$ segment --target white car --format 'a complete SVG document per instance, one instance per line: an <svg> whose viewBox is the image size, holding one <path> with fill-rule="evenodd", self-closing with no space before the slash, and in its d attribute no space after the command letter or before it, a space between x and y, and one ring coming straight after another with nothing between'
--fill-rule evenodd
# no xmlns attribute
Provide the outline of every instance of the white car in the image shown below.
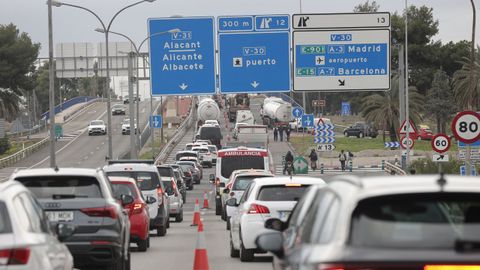
<svg viewBox="0 0 480 270"><path fill-rule="evenodd" d="M122 135L126 135L130 134L130 120L129 118L125 118L122 123ZM135 122L135 134L137 131L137 126Z"/></svg>
<svg viewBox="0 0 480 270"><path fill-rule="evenodd" d="M211 144L207 145L208 148L212 156L212 163L215 164L216 164L217 156L218 149L217 148L215 145L209 145Z"/></svg>
<svg viewBox="0 0 480 270"><path fill-rule="evenodd" d="M66 245L60 242L59 239L64 239L72 235L75 229L74 225L59 223L55 228L57 236L53 235L49 228L49 222L40 205L32 195L30 191L17 181L10 181L0 185L0 269L35 270L73 269L73 258Z"/></svg>
<svg viewBox="0 0 480 270"><path fill-rule="evenodd" d="M202 166L206 166L210 168L213 166L212 154L210 152L208 146L194 146L191 150L197 152L200 158Z"/></svg>
<svg viewBox="0 0 480 270"><path fill-rule="evenodd" d="M91 121L88 127L88 133L89 137L90 135L99 134L104 135L107 133L106 128L106 126L103 120L95 120Z"/></svg>
<svg viewBox="0 0 480 270"><path fill-rule="evenodd" d="M206 120L204 124L217 126L218 127L220 126L217 120Z"/></svg>
<svg viewBox="0 0 480 270"><path fill-rule="evenodd" d="M278 218L283 221L287 220L296 203L302 196L310 185L326 185L322 179L318 178L298 176L288 177L288 176L287 176L260 179L254 179L246 190L238 203L235 197L230 199L225 203L229 206L236 208L230 220L231 225L230 236L230 253L231 257L240 257L240 261L252 261L254 258L254 253L258 251L255 241L258 236L266 232L272 232L273 230L264 228L265 221L271 218Z"/></svg>

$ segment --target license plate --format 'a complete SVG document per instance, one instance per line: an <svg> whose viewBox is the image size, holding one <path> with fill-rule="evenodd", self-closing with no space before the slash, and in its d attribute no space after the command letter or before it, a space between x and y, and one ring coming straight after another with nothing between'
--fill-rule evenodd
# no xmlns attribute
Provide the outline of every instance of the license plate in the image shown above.
<svg viewBox="0 0 480 270"><path fill-rule="evenodd" d="M292 211L280 211L279 214L279 219L283 220L281 221L286 221L288 219L291 212Z"/></svg>
<svg viewBox="0 0 480 270"><path fill-rule="evenodd" d="M49 220L53 222L72 221L73 221L74 217L74 215L73 211L47 211L46 213Z"/></svg>

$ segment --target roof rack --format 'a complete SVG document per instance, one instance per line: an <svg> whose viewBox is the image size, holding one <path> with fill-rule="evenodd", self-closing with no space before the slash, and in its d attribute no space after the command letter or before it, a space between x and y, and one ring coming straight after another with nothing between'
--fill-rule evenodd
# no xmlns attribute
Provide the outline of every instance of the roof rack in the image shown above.
<svg viewBox="0 0 480 270"><path fill-rule="evenodd" d="M333 178L330 182L338 181L339 182L346 182L354 185L360 188L362 188L364 187L360 177L355 176L351 175L343 175Z"/></svg>
<svg viewBox="0 0 480 270"><path fill-rule="evenodd" d="M133 163L142 164L146 164L153 165L155 161L152 159L145 159L139 160L141 159L134 159L130 160L124 159L126 160L108 160L108 164L110 165L115 164L129 164Z"/></svg>

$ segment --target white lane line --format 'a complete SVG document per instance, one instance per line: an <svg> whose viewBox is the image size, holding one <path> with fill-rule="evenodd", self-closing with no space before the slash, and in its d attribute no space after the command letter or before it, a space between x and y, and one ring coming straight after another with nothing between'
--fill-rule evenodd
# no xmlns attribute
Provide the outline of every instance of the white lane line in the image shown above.
<svg viewBox="0 0 480 270"><path fill-rule="evenodd" d="M82 137L80 136L88 130L86 129L82 131L78 136L74 138L64 146L62 148L55 152L56 155L65 149L69 146L79 138ZM36 167L40 165L50 159L50 155L39 162L27 168L30 169ZM100 117L102 117L106 114L106 110L105 110ZM104 144L103 142L102 144Z"/></svg>

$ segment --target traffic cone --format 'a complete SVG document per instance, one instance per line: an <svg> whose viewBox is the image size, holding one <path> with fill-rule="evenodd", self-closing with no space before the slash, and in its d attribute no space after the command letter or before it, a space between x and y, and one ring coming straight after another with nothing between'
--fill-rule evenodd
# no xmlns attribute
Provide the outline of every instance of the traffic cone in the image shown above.
<svg viewBox="0 0 480 270"><path fill-rule="evenodd" d="M191 225L192 226L198 226L200 222L200 218L199 201L197 197L195 204L194 210L193 221Z"/></svg>
<svg viewBox="0 0 480 270"><path fill-rule="evenodd" d="M209 209L209 205L207 192L205 190L204 193L204 200L202 209Z"/></svg>
<svg viewBox="0 0 480 270"><path fill-rule="evenodd" d="M193 270L209 270L208 258L206 246L206 242L203 227L203 223L200 221L198 228L197 242L196 245L194 261Z"/></svg>

